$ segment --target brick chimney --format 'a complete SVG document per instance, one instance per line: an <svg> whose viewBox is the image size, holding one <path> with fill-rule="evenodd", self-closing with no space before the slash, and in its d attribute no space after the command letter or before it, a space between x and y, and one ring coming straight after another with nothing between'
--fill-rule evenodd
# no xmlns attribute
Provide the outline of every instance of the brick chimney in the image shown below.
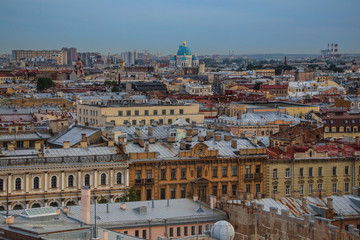
<svg viewBox="0 0 360 240"><path fill-rule="evenodd" d="M41 148L41 142L40 141L36 141L35 144L35 148L36 150L40 150Z"/></svg>
<svg viewBox="0 0 360 240"><path fill-rule="evenodd" d="M118 143L124 143L125 141L125 137L123 136L118 136Z"/></svg>
<svg viewBox="0 0 360 240"><path fill-rule="evenodd" d="M204 136L198 136L198 142L204 142L205 138Z"/></svg>
<svg viewBox="0 0 360 240"><path fill-rule="evenodd" d="M192 142L192 136L186 136L186 142Z"/></svg>
<svg viewBox="0 0 360 240"><path fill-rule="evenodd" d="M212 209L216 208L216 196L210 195L210 208Z"/></svg>
<svg viewBox="0 0 360 240"><path fill-rule="evenodd" d="M63 141L63 148L66 149L70 148L70 141Z"/></svg>
<svg viewBox="0 0 360 240"><path fill-rule="evenodd" d="M333 199L329 197L327 199L327 206L331 211L333 208Z"/></svg>
<svg viewBox="0 0 360 240"><path fill-rule="evenodd" d="M153 136L153 128L152 127L148 127L148 135L149 137Z"/></svg>
<svg viewBox="0 0 360 240"><path fill-rule="evenodd" d="M30 131L34 131L34 123L31 123L30 126Z"/></svg>
<svg viewBox="0 0 360 240"><path fill-rule="evenodd" d="M145 152L149 152L149 144L147 144L149 143L145 144Z"/></svg>
<svg viewBox="0 0 360 240"><path fill-rule="evenodd" d="M7 146L7 150L10 151L14 151L15 150L15 146L14 142L9 142Z"/></svg>
<svg viewBox="0 0 360 240"><path fill-rule="evenodd" d="M22 125L22 130L25 134L26 130L26 126L24 125Z"/></svg>
<svg viewBox="0 0 360 240"><path fill-rule="evenodd" d="M120 204L120 209L122 210L126 210L126 204L127 203L123 202L121 203Z"/></svg>
<svg viewBox="0 0 360 240"><path fill-rule="evenodd" d="M232 140L231 143L231 147L235 149L237 149L237 140Z"/></svg>
<svg viewBox="0 0 360 240"><path fill-rule="evenodd" d="M114 145L114 139L110 138L108 141L108 147L113 147Z"/></svg>
<svg viewBox="0 0 360 240"><path fill-rule="evenodd" d="M91 191L89 187L83 187L81 190L81 221L82 221L86 224L90 224L90 210L91 206L90 203Z"/></svg>
<svg viewBox="0 0 360 240"><path fill-rule="evenodd" d="M225 141L231 141L232 137L231 135L225 135L224 138Z"/></svg>
<svg viewBox="0 0 360 240"><path fill-rule="evenodd" d="M212 131L207 131L206 134L206 140L207 140L211 139L214 135L214 132Z"/></svg>
<svg viewBox="0 0 360 240"><path fill-rule="evenodd" d="M8 132L11 133L12 133L12 126L8 126Z"/></svg>
<svg viewBox="0 0 360 240"><path fill-rule="evenodd" d="M215 135L215 141L221 141L221 133L220 135L219 133Z"/></svg>

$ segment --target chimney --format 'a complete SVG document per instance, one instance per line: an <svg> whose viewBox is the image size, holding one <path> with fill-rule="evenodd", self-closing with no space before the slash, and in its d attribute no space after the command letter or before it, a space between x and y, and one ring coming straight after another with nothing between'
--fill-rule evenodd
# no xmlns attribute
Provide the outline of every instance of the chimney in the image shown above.
<svg viewBox="0 0 360 240"><path fill-rule="evenodd" d="M214 134L214 132L212 131L207 131L206 134L206 140L208 140L212 138Z"/></svg>
<svg viewBox="0 0 360 240"><path fill-rule="evenodd" d="M231 135L225 135L224 138L225 141L231 141L232 137Z"/></svg>
<svg viewBox="0 0 360 240"><path fill-rule="evenodd" d="M352 190L352 195L359 196L359 187L353 187Z"/></svg>
<svg viewBox="0 0 360 240"><path fill-rule="evenodd" d="M18 128L19 128L16 124L15 129L15 133L18 133Z"/></svg>
<svg viewBox="0 0 360 240"><path fill-rule="evenodd" d="M331 211L333 208L333 199L329 197L327 199L327 206Z"/></svg>
<svg viewBox="0 0 360 240"><path fill-rule="evenodd" d="M70 141L63 141L63 148L66 149L70 148Z"/></svg>
<svg viewBox="0 0 360 240"><path fill-rule="evenodd" d="M298 190L294 190L292 194L292 197L296 199L300 199L300 191Z"/></svg>
<svg viewBox="0 0 360 240"><path fill-rule="evenodd" d="M82 139L80 142L80 148L87 148L88 147L87 140L85 139L86 140Z"/></svg>
<svg viewBox="0 0 360 240"><path fill-rule="evenodd" d="M193 196L193 201L196 202L198 201L198 196L193 195L195 196Z"/></svg>
<svg viewBox="0 0 360 240"><path fill-rule="evenodd" d="M22 125L22 130L25 134L26 130L26 126L24 125Z"/></svg>
<svg viewBox="0 0 360 240"><path fill-rule="evenodd" d="M30 126L30 131L34 131L34 123L31 123Z"/></svg>
<svg viewBox="0 0 360 240"><path fill-rule="evenodd" d="M138 143L140 147L144 147L145 141L145 139L141 138L139 140L138 138Z"/></svg>
<svg viewBox="0 0 360 240"><path fill-rule="evenodd" d="M360 145L360 137L358 136L356 136L356 145Z"/></svg>
<svg viewBox="0 0 360 240"><path fill-rule="evenodd" d="M145 152L149 152L149 144L145 144Z"/></svg>
<svg viewBox="0 0 360 240"><path fill-rule="evenodd" d="M12 126L8 126L8 129L9 133L12 133Z"/></svg>
<svg viewBox="0 0 360 240"><path fill-rule="evenodd" d="M221 141L221 133L220 135L219 133L215 135L215 141Z"/></svg>
<svg viewBox="0 0 360 240"><path fill-rule="evenodd" d="M41 142L40 141L36 141L35 144L35 148L36 150L40 150L41 148Z"/></svg>
<svg viewBox="0 0 360 240"><path fill-rule="evenodd" d="M90 211L91 207L90 203L91 191L89 187L84 186L81 190L81 221L82 221L86 224L90 224Z"/></svg>
<svg viewBox="0 0 360 240"><path fill-rule="evenodd" d="M276 191L273 191L272 193L272 197L275 201L280 199L280 192Z"/></svg>
<svg viewBox="0 0 360 240"><path fill-rule="evenodd" d="M237 140L232 140L231 143L231 147L235 149L237 149Z"/></svg>
<svg viewBox="0 0 360 240"><path fill-rule="evenodd" d="M120 209L122 210L126 210L126 204L127 203L123 202L121 203L120 204Z"/></svg>
<svg viewBox="0 0 360 240"><path fill-rule="evenodd" d="M56 209L57 214L60 215L61 211L59 207L58 209Z"/></svg>
<svg viewBox="0 0 360 240"><path fill-rule="evenodd" d="M204 136L198 136L198 142L204 142L205 138Z"/></svg>
<svg viewBox="0 0 360 240"><path fill-rule="evenodd" d="M192 136L192 129L186 129L186 134L187 138L188 136Z"/></svg>
<svg viewBox="0 0 360 240"><path fill-rule="evenodd" d="M174 136L168 136L167 138L167 142L170 143L175 143L176 141L176 137Z"/></svg>
<svg viewBox="0 0 360 240"><path fill-rule="evenodd" d="M103 240L108 240L108 231L107 230L103 230Z"/></svg>
<svg viewBox="0 0 360 240"><path fill-rule="evenodd" d="M148 127L148 135L149 137L153 136L153 128L152 127Z"/></svg>
<svg viewBox="0 0 360 240"><path fill-rule="evenodd" d="M192 142L192 136L186 136L186 142Z"/></svg>
<svg viewBox="0 0 360 240"><path fill-rule="evenodd" d="M14 151L15 150L15 146L14 142L9 142L7 146L7 150L10 151Z"/></svg>
<svg viewBox="0 0 360 240"><path fill-rule="evenodd" d="M149 139L149 143L152 144L154 144L156 141L155 137L150 137Z"/></svg>
<svg viewBox="0 0 360 240"><path fill-rule="evenodd" d="M108 140L108 147L113 147L114 145L114 138L113 140L112 138Z"/></svg>
<svg viewBox="0 0 360 240"><path fill-rule="evenodd" d="M8 226L9 225L14 223L14 216L7 216L9 217L5 217L5 222Z"/></svg>
<svg viewBox="0 0 360 240"><path fill-rule="evenodd" d="M87 140L86 135L87 134L83 133L81 135L81 140Z"/></svg>
<svg viewBox="0 0 360 240"><path fill-rule="evenodd" d="M304 196L301 200L302 204L301 207L304 211L306 209L307 205L306 197L305 199Z"/></svg>
<svg viewBox="0 0 360 240"><path fill-rule="evenodd" d="M125 137L123 136L119 136L118 139L118 143L124 143L125 141Z"/></svg>

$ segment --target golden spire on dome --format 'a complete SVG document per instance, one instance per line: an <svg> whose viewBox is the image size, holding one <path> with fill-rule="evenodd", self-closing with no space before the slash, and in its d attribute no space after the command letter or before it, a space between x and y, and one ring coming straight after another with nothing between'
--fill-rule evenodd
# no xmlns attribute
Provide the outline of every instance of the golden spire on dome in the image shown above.
<svg viewBox="0 0 360 240"><path fill-rule="evenodd" d="M183 46L186 46L186 41L183 41Z"/></svg>

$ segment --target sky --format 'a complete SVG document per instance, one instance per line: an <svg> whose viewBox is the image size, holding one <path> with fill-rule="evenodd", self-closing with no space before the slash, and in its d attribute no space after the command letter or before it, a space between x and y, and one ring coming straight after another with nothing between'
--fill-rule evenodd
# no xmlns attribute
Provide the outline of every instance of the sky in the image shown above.
<svg viewBox="0 0 360 240"><path fill-rule="evenodd" d="M175 54L180 44L185 40L192 52L199 55L208 54L226 54L232 50L236 55L270 53L319 54L321 49L326 49L328 43L339 43L339 53L360 53L360 0L195 0L36 0L0 0L0 53L10 53L15 49L60 49L64 47L76 47L78 52L93 51L104 53L118 53L131 50L148 50L152 53L160 52L164 55L169 54Z"/></svg>

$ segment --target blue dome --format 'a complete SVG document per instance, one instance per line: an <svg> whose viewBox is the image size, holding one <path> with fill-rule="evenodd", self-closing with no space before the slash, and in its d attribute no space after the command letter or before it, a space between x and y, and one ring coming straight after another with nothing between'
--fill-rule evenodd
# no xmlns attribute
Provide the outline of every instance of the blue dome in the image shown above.
<svg viewBox="0 0 360 240"><path fill-rule="evenodd" d="M170 60L174 60L175 61L176 60L175 56L171 56L170 59Z"/></svg>
<svg viewBox="0 0 360 240"><path fill-rule="evenodd" d="M179 51L178 49L177 55L192 55L190 49L186 46L186 42L184 40L183 45L180 45L179 47Z"/></svg>
<svg viewBox="0 0 360 240"><path fill-rule="evenodd" d="M192 60L198 60L198 57L197 56L193 56Z"/></svg>
<svg viewBox="0 0 360 240"><path fill-rule="evenodd" d="M187 57L185 55L183 58L182 56L182 60L186 61L187 59Z"/></svg>

